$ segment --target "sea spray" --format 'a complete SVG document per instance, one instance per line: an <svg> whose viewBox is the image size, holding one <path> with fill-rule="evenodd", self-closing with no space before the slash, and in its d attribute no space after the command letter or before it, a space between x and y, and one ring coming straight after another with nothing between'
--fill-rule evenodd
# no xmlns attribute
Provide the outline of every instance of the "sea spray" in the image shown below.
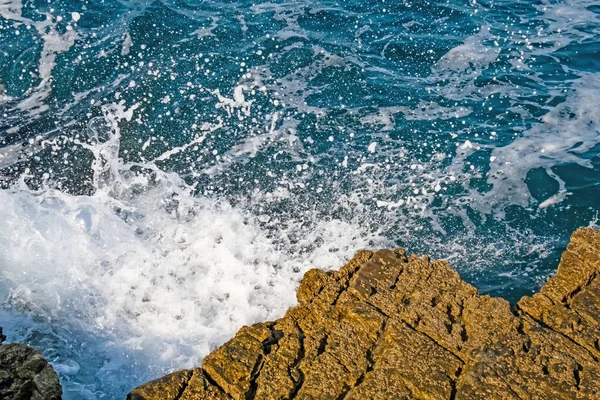
<svg viewBox="0 0 600 400"><path fill-rule="evenodd" d="M198 365L204 355L222 343L242 325L280 316L294 300L295 288L304 271L313 266L327 267L339 264L357 249L372 246L379 238L341 221L325 221L305 234L301 242L287 246L277 245L287 232L265 230L257 218L222 201L200 197L175 174L164 172L151 163L123 163L119 158L120 120L131 120L136 108L122 103L103 106L106 132L92 134L89 141L78 143L93 154L93 181L96 189L91 196L74 196L52 188L28 189L23 175L20 185L0 192L2 228L0 232L1 295L6 298L1 324L9 327L13 339L35 341L39 338L51 344L52 361L62 375L68 397L76 398L83 389L95 392L100 384L107 393L124 393L132 383L131 371L135 371L135 381L148 379L172 369ZM92 376L82 378L82 371Z"/></svg>

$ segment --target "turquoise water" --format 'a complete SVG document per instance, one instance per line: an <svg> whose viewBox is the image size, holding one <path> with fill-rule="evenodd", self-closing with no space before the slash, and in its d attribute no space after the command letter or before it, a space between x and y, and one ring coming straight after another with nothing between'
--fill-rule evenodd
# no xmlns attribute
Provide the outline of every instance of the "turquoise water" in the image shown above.
<svg viewBox="0 0 600 400"><path fill-rule="evenodd" d="M600 202L600 8L596 1L312 1L274 2L154 1L51 1L0 0L0 291L3 304L0 320L12 340L23 340L44 350L59 371L68 399L118 399L136 385L174 369L193 366L245 324L280 316L294 301L294 288L309 267L336 268L357 249L397 246L447 259L478 290L513 301L538 289L553 271L573 229L596 225Z"/></svg>

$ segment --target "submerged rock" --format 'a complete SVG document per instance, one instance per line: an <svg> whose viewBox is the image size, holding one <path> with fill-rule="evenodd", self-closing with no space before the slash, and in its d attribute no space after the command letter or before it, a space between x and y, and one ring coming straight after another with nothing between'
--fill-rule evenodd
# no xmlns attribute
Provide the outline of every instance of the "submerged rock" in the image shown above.
<svg viewBox="0 0 600 400"><path fill-rule="evenodd" d="M235 337L205 358L201 368L179 371L136 388L127 397L132 400L273 399L600 399L600 233L589 229L581 229L574 233L556 273L534 297L525 297L513 308L506 300L480 295L443 261L431 261L428 257L408 256L401 250L362 251L338 271L329 273L314 269L307 272L297 292L298 304L279 320L241 328Z"/></svg>
<svg viewBox="0 0 600 400"><path fill-rule="evenodd" d="M60 400L62 397L62 388L60 384L58 376L52 367L44 358L41 353L28 346L21 344L1 344L6 337L2 335L2 330L0 327L0 399L5 400Z"/></svg>

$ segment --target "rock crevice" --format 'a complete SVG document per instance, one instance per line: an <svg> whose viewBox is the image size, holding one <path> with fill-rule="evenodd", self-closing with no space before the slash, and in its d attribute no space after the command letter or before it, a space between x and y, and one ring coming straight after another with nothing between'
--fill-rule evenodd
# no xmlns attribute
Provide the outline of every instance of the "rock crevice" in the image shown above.
<svg viewBox="0 0 600 400"><path fill-rule="evenodd" d="M338 271L328 273L315 269L307 272L297 292L298 305L288 310L285 316L277 321L244 327L228 342L205 358L200 369L179 371L136 388L128 396L129 400L272 399L524 399L600 399L600 233L589 229L581 229L574 233L556 273L536 295L522 298L514 308L503 299L481 296L444 262L407 254L402 250L361 251Z"/></svg>

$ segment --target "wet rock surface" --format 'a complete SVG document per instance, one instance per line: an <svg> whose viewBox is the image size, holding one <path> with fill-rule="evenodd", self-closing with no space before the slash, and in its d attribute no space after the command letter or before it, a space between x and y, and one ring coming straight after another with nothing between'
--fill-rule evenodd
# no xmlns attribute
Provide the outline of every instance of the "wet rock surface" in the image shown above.
<svg viewBox="0 0 600 400"><path fill-rule="evenodd" d="M6 337L2 335L2 330L0 327L0 399L5 400L60 400L62 397L62 388L60 384L58 376L52 367L43 357L41 353L28 346L21 344L1 344Z"/></svg>
<svg viewBox="0 0 600 400"><path fill-rule="evenodd" d="M338 271L329 273L314 269L306 273L297 293L299 303L278 320L242 328L234 338L205 358L201 368L180 371L136 388L128 396L129 400L267 399L600 399L600 233L589 229L581 229L574 233L555 275L533 297L525 297L514 307L502 299L481 296L444 262L406 254L401 250L362 251Z"/></svg>

